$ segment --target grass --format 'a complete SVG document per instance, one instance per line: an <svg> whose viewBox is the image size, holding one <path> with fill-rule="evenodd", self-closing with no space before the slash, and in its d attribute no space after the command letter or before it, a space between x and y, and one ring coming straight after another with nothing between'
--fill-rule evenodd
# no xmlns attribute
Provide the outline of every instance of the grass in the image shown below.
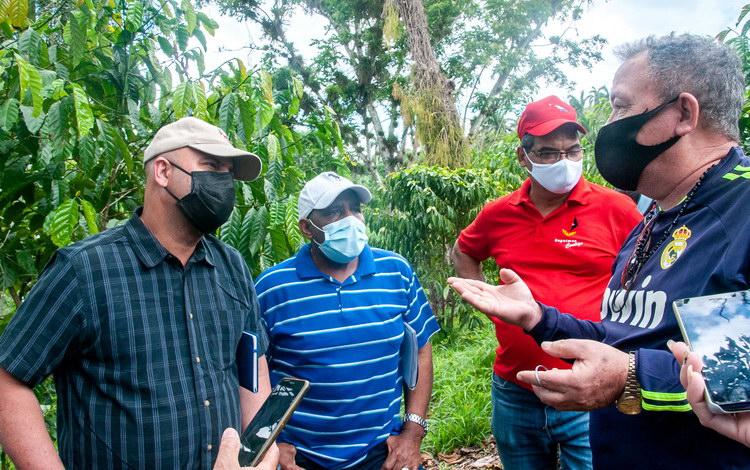
<svg viewBox="0 0 750 470"><path fill-rule="evenodd" d="M430 418L431 428L423 443L423 450L435 453L448 452L460 447L478 445L491 434L490 425L491 412L490 383L494 352L497 344L492 326L486 319L480 327L464 332L453 331L450 335L436 337L433 346L433 356L435 373L433 395Z"/></svg>

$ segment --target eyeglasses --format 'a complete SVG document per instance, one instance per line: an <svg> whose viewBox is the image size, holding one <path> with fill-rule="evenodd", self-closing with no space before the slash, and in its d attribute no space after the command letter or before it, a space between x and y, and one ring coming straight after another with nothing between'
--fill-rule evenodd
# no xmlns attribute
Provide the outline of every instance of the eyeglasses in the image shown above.
<svg viewBox="0 0 750 470"><path fill-rule="evenodd" d="M578 161L582 159L583 155L583 148L577 148L566 151L556 150L532 151L528 152L527 155L533 155L535 160L539 163L548 164L556 163L564 157L572 161Z"/></svg>

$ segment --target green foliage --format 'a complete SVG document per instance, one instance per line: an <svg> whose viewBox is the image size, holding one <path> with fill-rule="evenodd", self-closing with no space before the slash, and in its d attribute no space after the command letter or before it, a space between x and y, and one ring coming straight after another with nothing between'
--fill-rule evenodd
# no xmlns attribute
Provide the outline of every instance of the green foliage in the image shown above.
<svg viewBox="0 0 750 470"><path fill-rule="evenodd" d="M451 143L466 134L476 138L483 133L503 128L508 114L534 94L542 83L570 85L561 68L564 64L588 68L600 59L605 42L600 36L580 37L574 25L591 0L565 0L550 2L546 0L423 0L431 43L443 73L450 81L456 101L466 104L459 112L461 129L430 119L431 98L417 96L405 101L399 100L413 70L408 60L406 40L394 0L278 0L269 8L260 8L258 0L206 0L218 4L225 13L257 22L265 33L266 60L287 68L303 79L308 95L300 103L301 109L309 111L330 105L354 160L368 173L381 176L415 162L445 165L445 159L424 160L423 155L446 142ZM301 9L326 21L327 34L314 40L319 54L306 62L290 40L285 27L290 17ZM569 25L563 33L554 36L545 33L551 23ZM414 108L427 110L426 118L414 119ZM457 159L464 165L465 159L452 157L450 165Z"/></svg>
<svg viewBox="0 0 750 470"><path fill-rule="evenodd" d="M469 311L451 290L446 286L445 279L453 273L448 255L459 232L471 222L485 202L510 190L509 181L500 173L466 168L454 169L439 167L416 166L408 169L390 174L385 181L385 187L378 191L375 199L379 201L378 205L370 208L367 217L372 245L398 252L413 264L443 329L450 330L470 320Z"/></svg>
<svg viewBox="0 0 750 470"><path fill-rule="evenodd" d="M581 91L579 96L568 96L568 103L575 108L579 121L588 132L583 136L584 144L592 149L597 135L600 128L605 125L611 113L611 107L609 91L605 86L598 88L593 88L587 92Z"/></svg>
<svg viewBox="0 0 750 470"><path fill-rule="evenodd" d="M0 288L18 304L54 250L128 217L137 204L142 187L142 175L133 164L157 127L172 118L168 105L171 89L170 73L154 58L160 50L154 39L157 35L167 42L175 41L174 29L180 27L180 18L163 16L162 8L177 9L177 3L138 2L118 3L101 0L88 0L77 3L57 2L38 3L33 17L0 16L0 37L5 47L0 53L0 231L3 239L0 254ZM157 87L161 88L163 98L157 103Z"/></svg>
<svg viewBox="0 0 750 470"><path fill-rule="evenodd" d="M399 15L395 0L384 0L383 17L384 21L383 30L383 40L386 47L393 47L402 34L401 26L399 20Z"/></svg>
<svg viewBox="0 0 750 470"><path fill-rule="evenodd" d="M423 442L423 449L434 453L447 452L460 447L479 445L490 433L491 400L490 395L490 381L495 349L498 345L492 329L484 319L483 326L469 331L442 337L444 341L438 339L433 346L434 368L434 376L433 397L430 408L431 430Z"/></svg>
<svg viewBox="0 0 750 470"><path fill-rule="evenodd" d="M594 155L594 145L599 131L606 123L612 111L608 90L606 87L593 88L587 92L581 92L578 97L568 96L568 102L577 110L578 120L588 132L581 137L581 143L584 150L583 173L587 180L604 186L611 187L601 176L596 165Z"/></svg>
<svg viewBox="0 0 750 470"><path fill-rule="evenodd" d="M729 27L722 31L717 35L717 39L726 43L733 47L738 54L741 60L745 78L746 89L745 94L745 99L739 121L740 135L741 142L746 149L750 144L750 15L750 4L745 4L741 10L734 27Z"/></svg>
<svg viewBox="0 0 750 470"><path fill-rule="evenodd" d="M27 23L28 10L29 8L27 0L6 0L0 3L0 23L6 23L10 26L18 28L23 28Z"/></svg>
<svg viewBox="0 0 750 470"><path fill-rule="evenodd" d="M300 114L299 102L304 96L300 79L287 75L277 82L272 71L249 72L240 61L206 73L202 70L203 46L192 47L189 38L205 43L204 31L212 34L217 24L185 0L112 2L108 0L87 0L76 3L52 2L37 7L33 17L18 21L19 3L5 1L0 9L0 39L6 45L0 52L0 248L0 289L18 305L55 249L128 219L142 199L143 175L139 164L143 150L159 127L177 118L191 114L221 126L235 145L255 152L263 159L264 173L256 182L237 184L237 212L220 234L240 249L255 273L293 253L302 242L293 212L294 200L303 180L320 170L347 166L338 127L328 110L314 115ZM302 157L311 154L327 155L320 163Z"/></svg>
<svg viewBox="0 0 750 470"><path fill-rule="evenodd" d="M457 167L466 165L468 154L462 129L458 124L454 114L446 113L441 90L436 86L431 86L418 91L412 83L411 91L406 93L399 93L400 87L397 83L394 87L394 97L400 100L401 112L407 115L405 122L414 122L416 130L415 135L416 140L425 147L423 160L426 164L449 167Z"/></svg>

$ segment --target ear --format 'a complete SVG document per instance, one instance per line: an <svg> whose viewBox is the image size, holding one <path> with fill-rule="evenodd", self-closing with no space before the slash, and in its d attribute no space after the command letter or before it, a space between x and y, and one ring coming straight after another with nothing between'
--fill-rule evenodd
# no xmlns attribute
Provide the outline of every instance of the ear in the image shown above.
<svg viewBox="0 0 750 470"><path fill-rule="evenodd" d="M313 235L309 225L309 221L306 219L302 219L298 221L298 226L300 230L304 237L308 239L312 239Z"/></svg>
<svg viewBox="0 0 750 470"><path fill-rule="evenodd" d="M700 106L695 96L689 93L681 93L678 98L677 102L678 108L680 111L680 119L675 129L676 135L681 136L688 134L693 131L699 126Z"/></svg>
<svg viewBox="0 0 750 470"><path fill-rule="evenodd" d="M159 156L156 156L152 162L151 168L153 181L158 185L163 187L167 187L168 182L173 170L172 166L169 163L166 159Z"/></svg>

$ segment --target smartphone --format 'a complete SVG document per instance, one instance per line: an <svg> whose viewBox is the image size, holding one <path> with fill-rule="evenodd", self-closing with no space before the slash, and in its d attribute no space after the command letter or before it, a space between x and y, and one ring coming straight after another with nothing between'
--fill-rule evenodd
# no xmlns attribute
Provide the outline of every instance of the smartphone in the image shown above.
<svg viewBox="0 0 750 470"><path fill-rule="evenodd" d="M239 459L240 466L256 466L262 459L265 453L274 441L291 416L309 387L309 381L293 378L282 378L274 388L253 419L241 436L241 447Z"/></svg>
<svg viewBox="0 0 750 470"><path fill-rule="evenodd" d="M700 356L704 365L702 372L706 385L706 402L713 413L733 413L750 411L750 290L683 299L673 301L673 309L684 338L690 349Z"/></svg>

